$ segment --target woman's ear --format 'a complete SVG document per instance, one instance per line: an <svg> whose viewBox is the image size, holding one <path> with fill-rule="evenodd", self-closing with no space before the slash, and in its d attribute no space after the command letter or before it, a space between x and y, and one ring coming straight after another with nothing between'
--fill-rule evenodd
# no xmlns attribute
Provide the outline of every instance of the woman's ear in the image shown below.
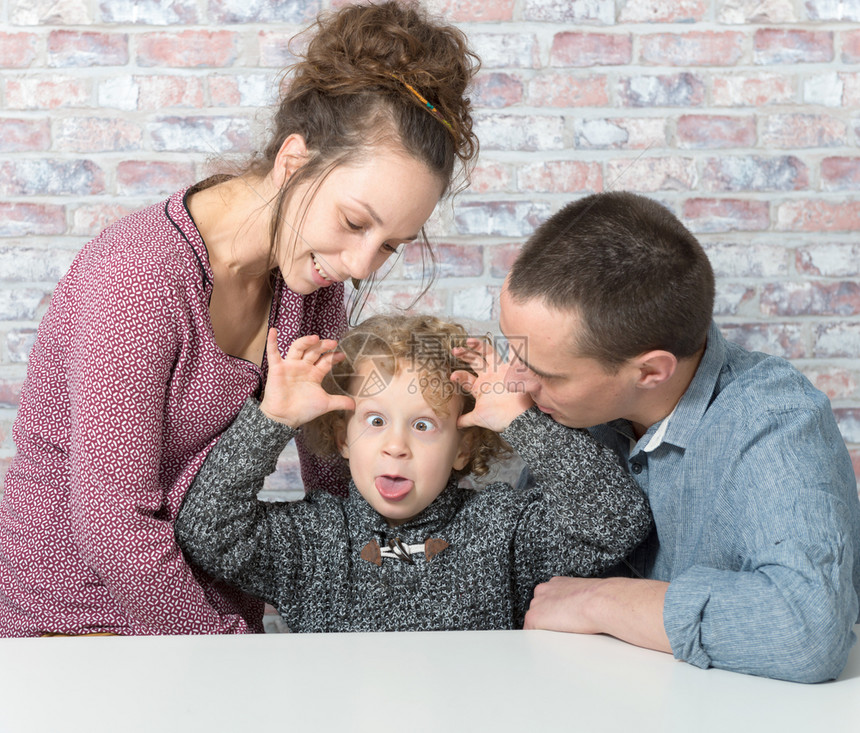
<svg viewBox="0 0 860 733"><path fill-rule="evenodd" d="M307 162L308 156L307 147L304 137L294 132L285 139L275 159L272 174L273 182L277 188L281 188L295 171Z"/></svg>

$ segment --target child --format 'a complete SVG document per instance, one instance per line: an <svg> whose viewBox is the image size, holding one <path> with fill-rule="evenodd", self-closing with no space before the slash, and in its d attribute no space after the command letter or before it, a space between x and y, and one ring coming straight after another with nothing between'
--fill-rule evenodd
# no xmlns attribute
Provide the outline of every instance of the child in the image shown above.
<svg viewBox="0 0 860 733"><path fill-rule="evenodd" d="M621 560L648 532L651 517L643 495L609 451L598 446L586 432L561 426L532 406L525 395L498 390L471 390L520 414L502 434L538 478L536 488L518 492L506 483L495 483L480 492L457 487L458 478L471 471L480 475L505 446L494 431L479 427L458 430L459 415L474 408L475 398L449 379L465 369L451 351L463 354L467 334L461 326L431 317L375 316L348 333L334 354L334 342L307 337L295 341L281 360L270 332L271 373L262 405L250 400L212 451L188 492L176 523L177 537L190 563L273 604L294 632L496 629L520 628L535 585L555 575L595 575ZM317 490L298 502L266 503L255 498L286 443L311 420L305 431L320 451L343 456L353 480L346 500ZM460 357L476 365L475 352Z"/></svg>

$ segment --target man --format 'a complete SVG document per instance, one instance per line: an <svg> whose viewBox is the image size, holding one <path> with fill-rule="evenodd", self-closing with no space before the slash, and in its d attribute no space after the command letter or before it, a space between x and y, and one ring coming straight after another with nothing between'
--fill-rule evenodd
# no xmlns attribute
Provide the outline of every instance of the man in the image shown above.
<svg viewBox="0 0 860 733"><path fill-rule="evenodd" d="M509 390L526 391L536 406L562 425L589 429L599 441L613 448L650 500L656 529L613 578L555 578L537 588L524 626L582 633L606 633L641 646L668 652L692 664L805 682L835 678L842 670L854 640L860 582L860 508L852 465L827 400L789 362L728 344L712 321L714 278L708 259L693 235L664 207L646 198L626 193L607 193L584 198L560 211L536 231L517 258L501 295L500 330L509 338L513 354L504 379Z"/></svg>

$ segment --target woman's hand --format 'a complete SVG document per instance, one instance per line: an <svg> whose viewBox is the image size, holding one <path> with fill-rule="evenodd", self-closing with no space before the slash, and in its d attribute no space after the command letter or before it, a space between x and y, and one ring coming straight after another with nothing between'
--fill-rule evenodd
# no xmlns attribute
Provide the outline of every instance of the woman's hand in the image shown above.
<svg viewBox="0 0 860 733"><path fill-rule="evenodd" d="M519 393L509 392L505 386L505 378L509 365L498 355L490 344L484 340L470 337L466 342L466 347L456 347L451 351L458 359L466 363L477 373L477 377L464 370L452 372L451 379L473 395L476 401L476 406L472 411L464 414L458 419L458 427L463 428L473 426L488 428L496 432L502 432L518 416L535 404L527 393Z"/></svg>
<svg viewBox="0 0 860 733"><path fill-rule="evenodd" d="M343 359L344 355L334 351L338 341L327 339L322 340L316 335L303 336L293 341L288 350L286 356L282 358L278 350L276 329L272 328L267 335L268 379L261 407L262 412L272 420L297 428L330 411L354 409L354 402L349 396L328 394L323 388L321 382L333 365Z"/></svg>

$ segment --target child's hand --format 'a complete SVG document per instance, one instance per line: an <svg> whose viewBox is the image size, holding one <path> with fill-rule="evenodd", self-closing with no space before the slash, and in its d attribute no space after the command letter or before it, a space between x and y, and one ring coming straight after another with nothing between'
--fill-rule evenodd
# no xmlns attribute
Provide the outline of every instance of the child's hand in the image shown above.
<svg viewBox="0 0 860 733"><path fill-rule="evenodd" d="M496 432L502 432L518 416L531 407L534 403L528 394L508 391L505 386L505 376L509 366L495 351L490 344L481 339L469 338L466 347L456 347L451 351L457 358L466 363L478 374L477 378L466 371L456 371L452 373L451 380L457 383L476 398L476 406L472 411L464 414L458 419L458 427L463 428L473 426L488 428Z"/></svg>
<svg viewBox="0 0 860 733"><path fill-rule="evenodd" d="M316 335L303 336L295 340L290 346L285 357L281 357L278 349L276 328L268 331L267 352L269 366L267 383L261 406L262 412L272 420L297 428L327 412L338 410L354 410L354 401L348 396L330 394L323 389L321 382L333 365L343 359L344 355L333 351L337 344L335 340L322 340Z"/></svg>

